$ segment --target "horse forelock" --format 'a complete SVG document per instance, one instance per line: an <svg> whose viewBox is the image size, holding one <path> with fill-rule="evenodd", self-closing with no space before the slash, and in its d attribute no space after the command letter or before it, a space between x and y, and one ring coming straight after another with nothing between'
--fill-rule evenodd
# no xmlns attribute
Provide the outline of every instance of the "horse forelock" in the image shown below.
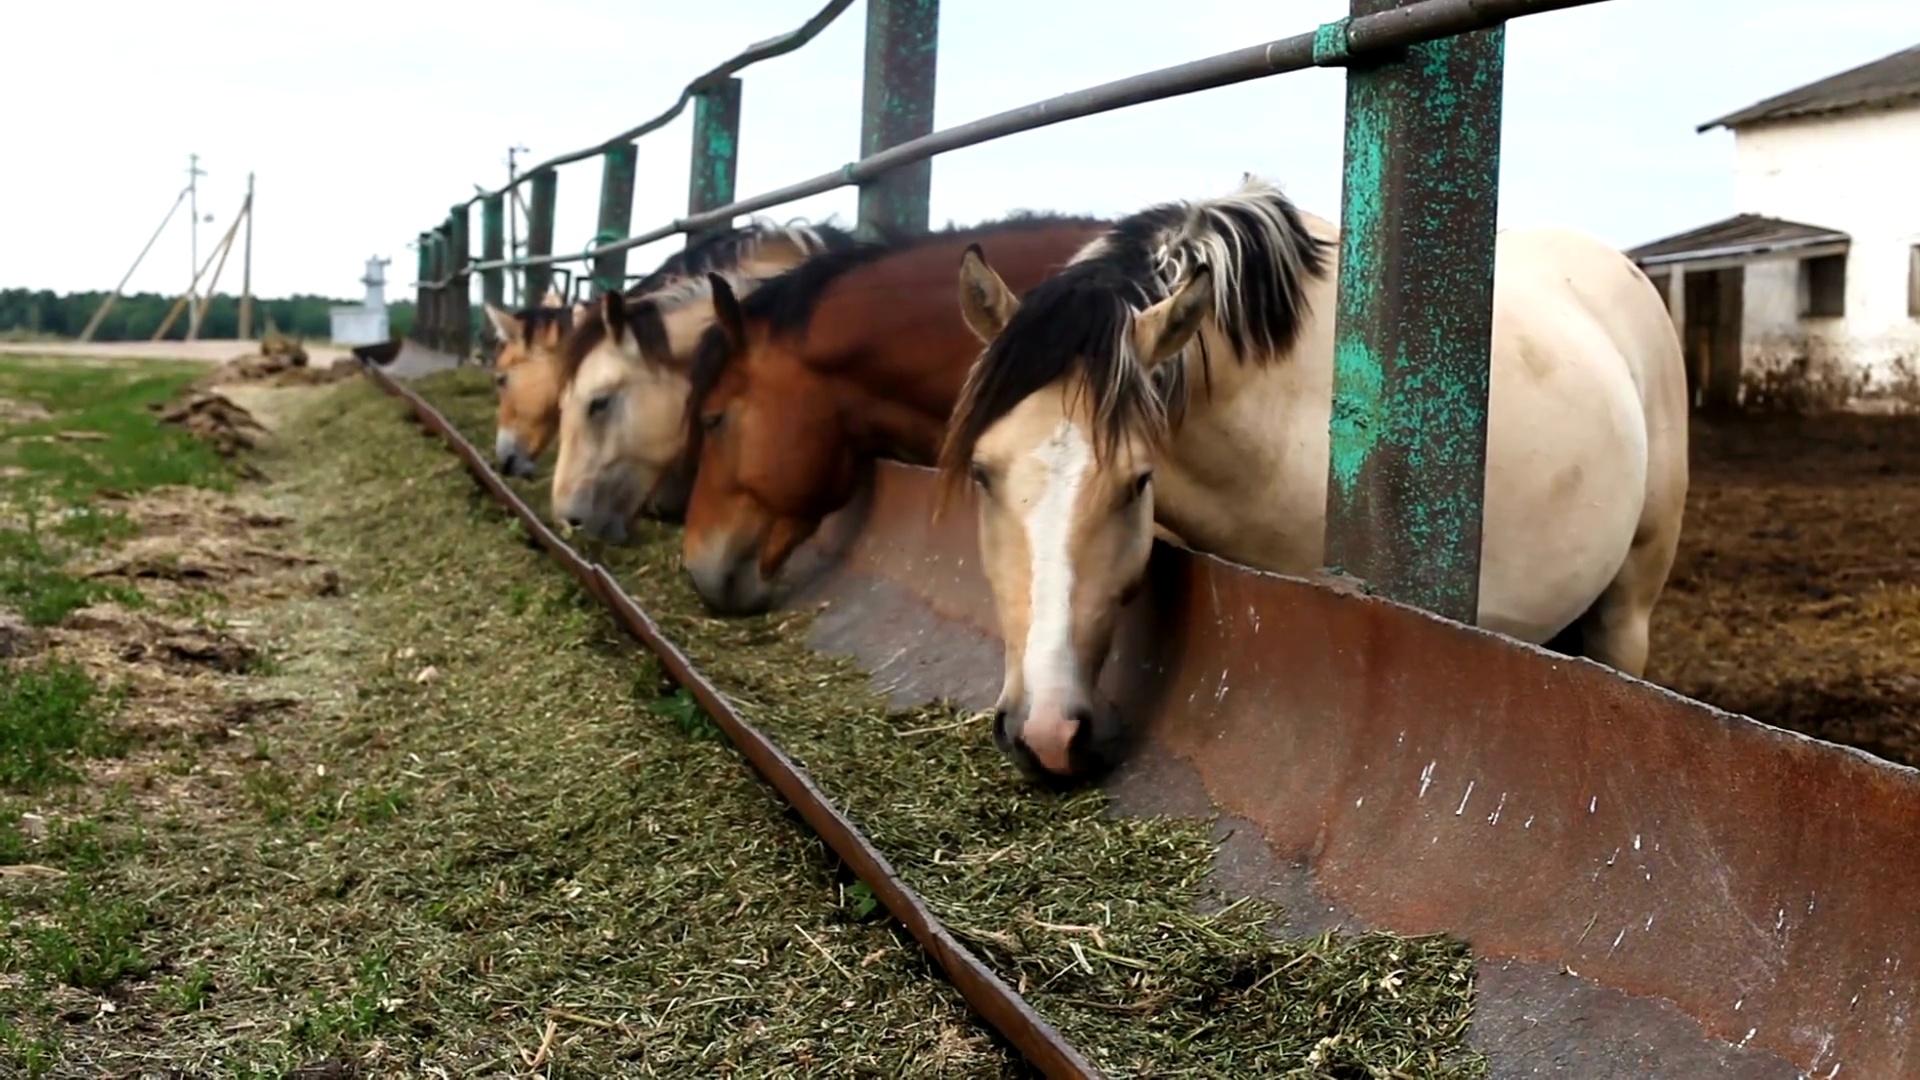
<svg viewBox="0 0 1920 1080"><path fill-rule="evenodd" d="M702 451L704 428L701 418L705 400L718 384L732 360L732 349L724 329L716 323L703 331L696 347L688 373L690 387L686 402L683 424L686 433L684 454L687 459L697 462Z"/></svg>
<svg viewBox="0 0 1920 1080"><path fill-rule="evenodd" d="M1156 443L1166 438L1186 410L1189 368L1197 362L1204 377L1210 374L1205 340L1197 334L1180 355L1148 372L1133 349L1132 317L1168 297L1198 266L1208 266L1214 275L1214 323L1242 363L1267 363L1292 347L1307 313L1306 282L1327 272L1329 244L1311 235L1296 208L1271 184L1249 176L1235 192L1216 198L1158 204L1123 219L1079 250L1058 273L1030 292L970 374L951 419L940 465L949 480L964 474L980 437L1027 398L1063 378L1076 380L1068 389L1068 408L1084 400L1092 423L1095 459L1107 460L1130 433Z"/></svg>

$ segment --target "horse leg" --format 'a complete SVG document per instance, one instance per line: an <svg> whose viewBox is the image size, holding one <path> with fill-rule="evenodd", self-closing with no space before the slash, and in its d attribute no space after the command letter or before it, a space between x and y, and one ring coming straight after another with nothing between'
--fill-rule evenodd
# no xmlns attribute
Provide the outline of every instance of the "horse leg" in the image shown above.
<svg viewBox="0 0 1920 1080"><path fill-rule="evenodd" d="M1635 677L1643 677L1648 656L1651 612L1663 589L1675 559L1680 534L1677 514L1670 525L1637 538L1618 574L1585 614L1554 641L1576 631L1583 656Z"/></svg>

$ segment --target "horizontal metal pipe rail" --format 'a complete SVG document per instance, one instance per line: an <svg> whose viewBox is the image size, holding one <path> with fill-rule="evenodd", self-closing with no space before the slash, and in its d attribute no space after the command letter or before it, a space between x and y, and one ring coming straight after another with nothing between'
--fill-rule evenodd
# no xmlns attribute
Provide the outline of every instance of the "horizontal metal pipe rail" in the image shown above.
<svg viewBox="0 0 1920 1080"><path fill-rule="evenodd" d="M534 267L580 261L649 244L677 235L724 225L737 217L861 183L888 171L944 153L1082 117L1316 66L1343 66L1356 59L1499 25L1514 18L1593 4L1602 0L1423 0L1409 6L1335 22L1309 32L1090 87L985 117L894 146L816 177L693 215L623 240L595 246L590 252L474 262L469 271ZM572 161L603 151L604 145L556 161ZM452 280L450 275L418 286L441 289Z"/></svg>
<svg viewBox="0 0 1920 1080"><path fill-rule="evenodd" d="M431 403L369 362L362 362L365 373L380 389L404 402L423 425L441 437L466 466L476 482L520 521L531 537L595 596L636 640L659 658L671 678L694 698L753 767L795 810L943 969L969 1005L1047 1077L1079 1080L1102 1075L1012 988L953 937L912 888L900 879L885 857L773 741L737 713L727 699L660 630L602 565L584 559L546 524L487 464L485 458Z"/></svg>

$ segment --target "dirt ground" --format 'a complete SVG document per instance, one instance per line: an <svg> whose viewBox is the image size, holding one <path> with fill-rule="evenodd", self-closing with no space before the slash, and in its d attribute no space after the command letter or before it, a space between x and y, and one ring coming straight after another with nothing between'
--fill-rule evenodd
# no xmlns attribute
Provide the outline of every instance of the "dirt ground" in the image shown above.
<svg viewBox="0 0 1920 1080"><path fill-rule="evenodd" d="M1765 721L1911 765L1920 765L1920 527L1920 416L1842 416L1693 420L1691 491L1678 561L1655 617L1650 679L1697 699Z"/></svg>

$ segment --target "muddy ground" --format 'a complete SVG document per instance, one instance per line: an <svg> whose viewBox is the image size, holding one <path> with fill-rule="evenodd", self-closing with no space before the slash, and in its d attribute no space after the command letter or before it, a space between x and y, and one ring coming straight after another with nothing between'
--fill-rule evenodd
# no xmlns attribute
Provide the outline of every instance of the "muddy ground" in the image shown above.
<svg viewBox="0 0 1920 1080"><path fill-rule="evenodd" d="M1826 740L1848 744L1905 764L1920 765L1920 416L1828 416L1693 419L1691 492L1678 562L1656 614L1649 678L1692 697Z"/></svg>

